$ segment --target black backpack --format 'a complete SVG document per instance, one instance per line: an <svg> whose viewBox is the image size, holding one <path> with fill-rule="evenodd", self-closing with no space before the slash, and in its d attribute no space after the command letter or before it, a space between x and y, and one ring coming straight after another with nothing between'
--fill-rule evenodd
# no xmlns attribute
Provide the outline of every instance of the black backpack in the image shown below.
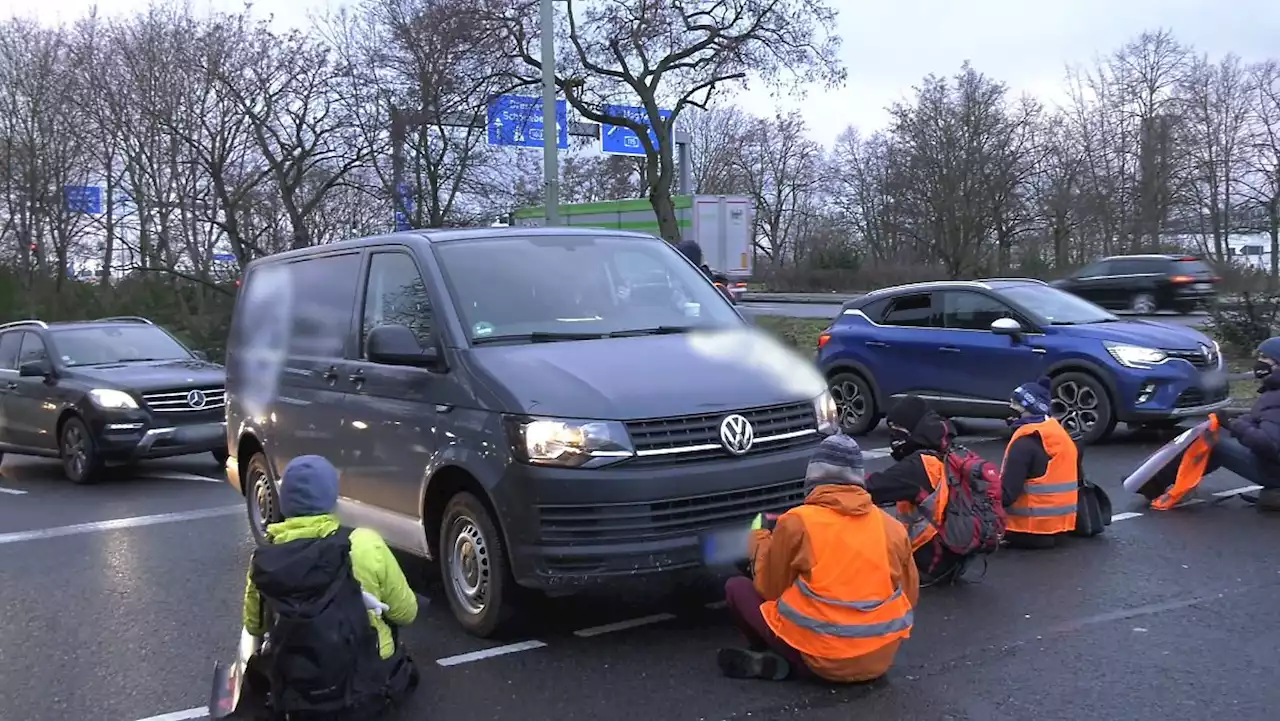
<svg viewBox="0 0 1280 721"><path fill-rule="evenodd" d="M374 678L380 657L378 635L369 620L359 583L353 575L350 557L350 529L341 529L328 537L260 545L254 552L251 570L252 580L272 616L265 669L270 684L271 710L281 718L285 714L327 714L361 707L375 700L382 692L381 684Z"/></svg>

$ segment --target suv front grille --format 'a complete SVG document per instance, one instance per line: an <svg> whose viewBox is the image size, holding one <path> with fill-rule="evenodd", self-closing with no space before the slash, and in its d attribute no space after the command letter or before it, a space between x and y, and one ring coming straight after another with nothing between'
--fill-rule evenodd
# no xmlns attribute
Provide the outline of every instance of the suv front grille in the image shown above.
<svg viewBox="0 0 1280 721"><path fill-rule="evenodd" d="M189 388L143 394L142 398L147 406L154 412L195 412L219 409L225 407L225 389L221 387L205 387L203 388Z"/></svg>
<svg viewBox="0 0 1280 721"><path fill-rule="evenodd" d="M1199 351L1175 350L1171 350L1165 351L1169 358L1177 358L1185 360L1189 362L1195 367L1199 369L1216 368L1219 360L1218 355L1211 347L1207 355Z"/></svg>
<svg viewBox="0 0 1280 721"><path fill-rule="evenodd" d="M625 543L696 534L703 531L741 524L744 528L757 513L784 511L803 502L805 495L805 481L797 480L762 487L640 503L561 505L538 505L542 542L558 544L593 543Z"/></svg>
<svg viewBox="0 0 1280 721"><path fill-rule="evenodd" d="M754 439L752 447L744 456L796 447L814 442L818 439L815 411L811 401L746 410L628 422L626 426L638 456L630 464L684 463L689 461L731 457L720 441L720 424L728 415L741 414L751 423Z"/></svg>
<svg viewBox="0 0 1280 721"><path fill-rule="evenodd" d="M1208 394L1203 390L1199 388L1189 388L1183 391L1178 397L1175 402L1175 408L1190 408L1202 405L1218 402L1227 399L1230 390L1224 386Z"/></svg>

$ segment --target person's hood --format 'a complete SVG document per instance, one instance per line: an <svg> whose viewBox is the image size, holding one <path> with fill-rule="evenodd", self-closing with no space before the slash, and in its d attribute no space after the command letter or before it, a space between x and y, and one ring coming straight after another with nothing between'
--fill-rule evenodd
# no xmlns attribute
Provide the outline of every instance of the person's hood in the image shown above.
<svg viewBox="0 0 1280 721"><path fill-rule="evenodd" d="M870 495L863 486L852 484L822 484L815 487L808 495L805 500L805 504L824 507L845 515L856 516L865 514L871 511L875 506Z"/></svg>
<svg viewBox="0 0 1280 721"><path fill-rule="evenodd" d="M1071 337L1087 338L1159 349L1176 350L1198 350L1201 344L1213 348L1213 342L1202 333L1192 328L1153 321L1135 319L1101 323L1086 324L1075 326L1052 326L1056 331Z"/></svg>
<svg viewBox="0 0 1280 721"><path fill-rule="evenodd" d="M952 432L949 422L935 411L929 410L921 418L914 429L910 429L909 440L920 449L929 450L944 451L950 444Z"/></svg>
<svg viewBox="0 0 1280 721"><path fill-rule="evenodd" d="M786 349L772 351L759 341L735 353L736 335L709 335L699 341L690 334L671 334L608 339L481 347L470 350L469 357L506 411L569 418L624 420L715 413L800 402L820 396L826 384L809 361ZM725 352L711 352L703 345L726 342ZM766 361L774 352L791 354L770 366Z"/></svg>
<svg viewBox="0 0 1280 721"><path fill-rule="evenodd" d="M259 591L275 603L285 607L302 607L325 592L345 566L351 564L348 546L331 540L327 537L338 528L337 518L331 515L291 518L268 527L268 532L271 542L255 548L251 579Z"/></svg>

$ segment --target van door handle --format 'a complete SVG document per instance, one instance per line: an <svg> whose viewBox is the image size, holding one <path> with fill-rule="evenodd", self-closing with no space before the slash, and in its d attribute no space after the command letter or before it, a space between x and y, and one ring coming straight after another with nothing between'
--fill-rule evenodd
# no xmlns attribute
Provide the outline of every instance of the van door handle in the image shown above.
<svg viewBox="0 0 1280 721"><path fill-rule="evenodd" d="M325 372L322 377L331 383L335 382L338 378L339 374L336 366L330 366Z"/></svg>
<svg viewBox="0 0 1280 721"><path fill-rule="evenodd" d="M353 383L358 385L362 384L365 380L365 376L362 369L360 369L353 373L348 376L348 380Z"/></svg>
<svg viewBox="0 0 1280 721"><path fill-rule="evenodd" d="M942 352L947 353L959 353L960 349L956 347L952 346L943 346L938 349Z"/></svg>
<svg viewBox="0 0 1280 721"><path fill-rule="evenodd" d="M874 347L883 348L888 347L887 343L876 341L865 341L865 345L870 347Z"/></svg>

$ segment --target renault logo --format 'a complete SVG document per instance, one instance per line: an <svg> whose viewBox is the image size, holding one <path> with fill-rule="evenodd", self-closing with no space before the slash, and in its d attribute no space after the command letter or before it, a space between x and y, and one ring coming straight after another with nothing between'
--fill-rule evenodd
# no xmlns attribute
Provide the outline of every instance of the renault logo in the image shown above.
<svg viewBox="0 0 1280 721"><path fill-rule="evenodd" d="M751 449L754 441L754 433L752 425L744 416L737 414L726 416L721 423L719 432L721 441L726 450L735 455L743 455Z"/></svg>
<svg viewBox="0 0 1280 721"><path fill-rule="evenodd" d="M1200 344L1201 353L1206 363L1212 363L1216 360L1214 356L1214 352L1212 348L1204 344Z"/></svg>
<svg viewBox="0 0 1280 721"><path fill-rule="evenodd" d="M187 394L186 399L189 406L194 409L199 409L205 407L207 400L206 395L201 390L192 390Z"/></svg>

